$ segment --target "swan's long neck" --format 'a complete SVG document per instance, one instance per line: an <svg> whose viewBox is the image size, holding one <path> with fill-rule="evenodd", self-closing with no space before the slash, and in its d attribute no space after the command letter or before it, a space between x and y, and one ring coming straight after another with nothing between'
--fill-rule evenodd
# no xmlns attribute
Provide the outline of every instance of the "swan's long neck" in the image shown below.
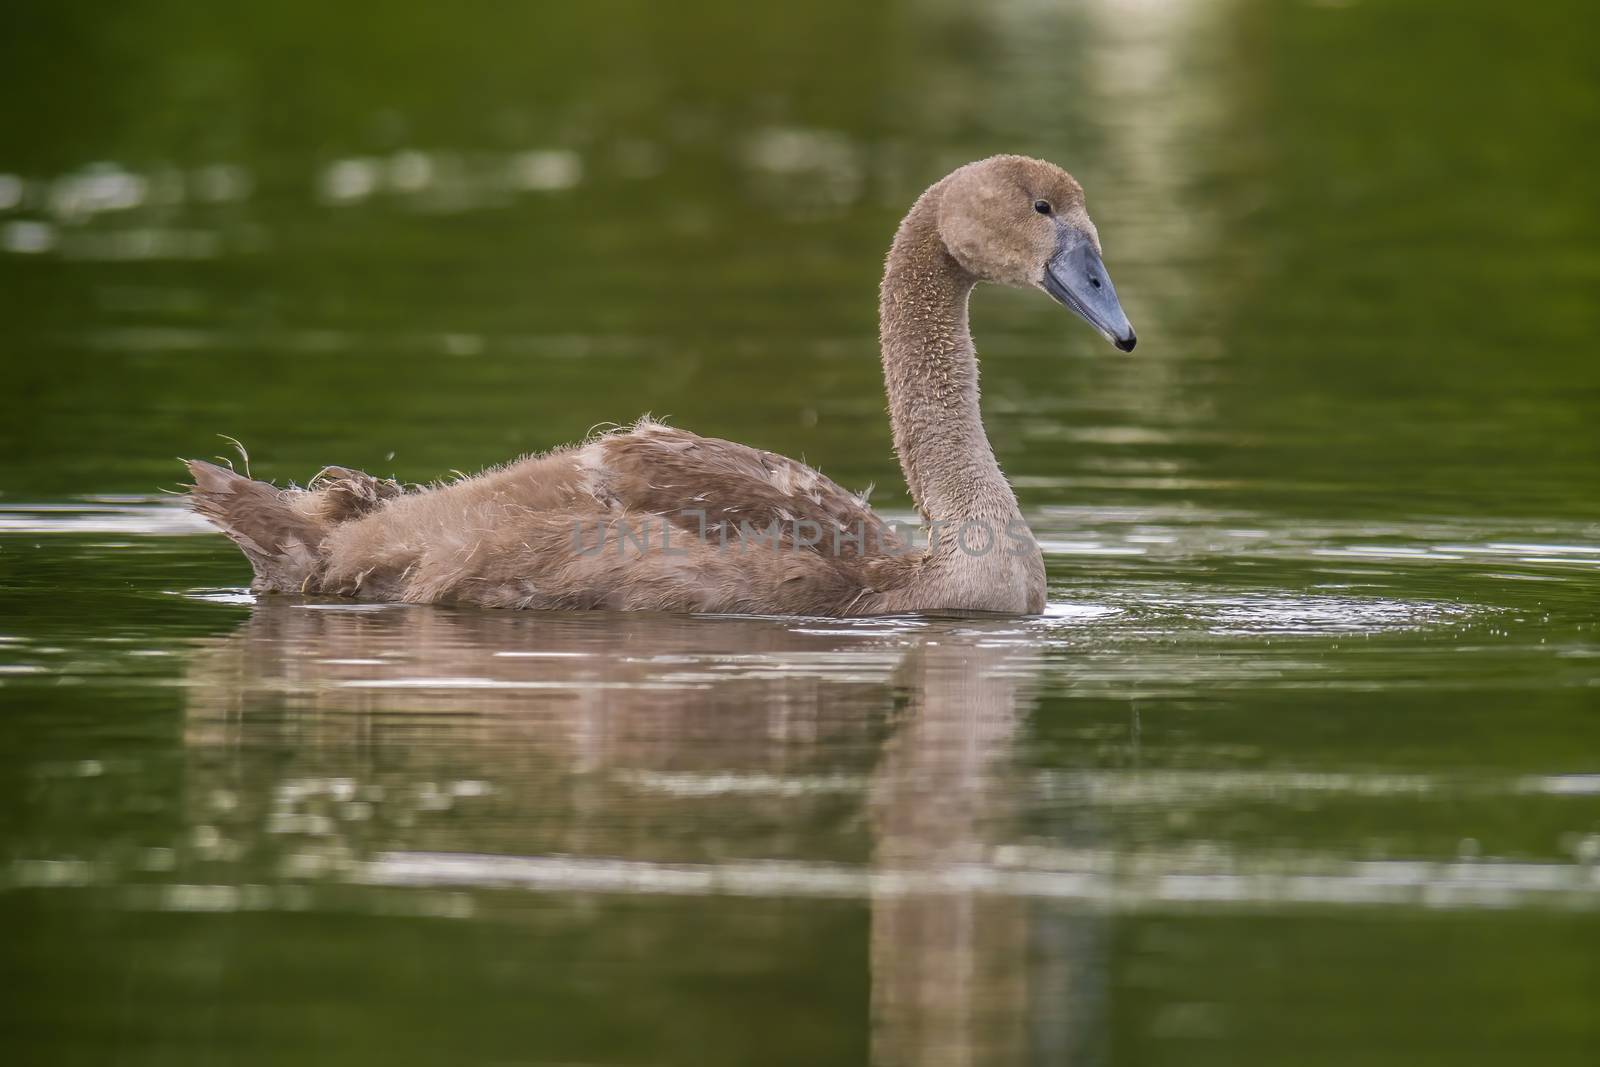
<svg viewBox="0 0 1600 1067"><path fill-rule="evenodd" d="M893 241L880 291L880 344L895 447L914 502L928 520L951 522L979 519L1004 523L1020 516L1014 495L996 461L980 416L977 360L968 325L968 300L976 279L951 257L937 229L939 185L923 195L903 221Z"/></svg>

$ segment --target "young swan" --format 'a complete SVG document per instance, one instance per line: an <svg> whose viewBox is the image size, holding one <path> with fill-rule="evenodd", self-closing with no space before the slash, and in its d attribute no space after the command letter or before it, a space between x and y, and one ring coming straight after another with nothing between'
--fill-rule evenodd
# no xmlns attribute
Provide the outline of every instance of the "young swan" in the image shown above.
<svg viewBox="0 0 1600 1067"><path fill-rule="evenodd" d="M1053 164L1018 156L999 156L965 165L925 191L901 224L889 254L880 292L880 345L895 446L912 496L930 529L924 538L905 537L850 493L808 466L779 455L648 421L447 485L410 490L359 472L328 467L305 489L280 489L201 461L190 461L192 506L238 544L254 566L253 590L422 603L466 603L497 607L851 616L924 611L1042 612L1046 578L1041 554L995 459L980 417L977 363L967 321L968 296L979 280L1042 289L1128 352L1137 340L1100 260L1099 241L1078 182Z"/></svg>

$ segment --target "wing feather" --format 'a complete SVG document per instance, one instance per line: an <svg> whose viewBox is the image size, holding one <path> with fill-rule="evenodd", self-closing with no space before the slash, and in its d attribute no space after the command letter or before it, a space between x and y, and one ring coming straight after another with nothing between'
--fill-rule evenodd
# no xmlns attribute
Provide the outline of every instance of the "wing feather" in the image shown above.
<svg viewBox="0 0 1600 1067"><path fill-rule="evenodd" d="M816 550L844 561L905 547L893 528L867 506L862 496L849 491L806 464L772 452L647 421L601 440L606 489L630 511L670 517L686 529L704 528L708 536L738 536L742 524L763 531L776 521L787 538L800 523L814 524L821 537Z"/></svg>

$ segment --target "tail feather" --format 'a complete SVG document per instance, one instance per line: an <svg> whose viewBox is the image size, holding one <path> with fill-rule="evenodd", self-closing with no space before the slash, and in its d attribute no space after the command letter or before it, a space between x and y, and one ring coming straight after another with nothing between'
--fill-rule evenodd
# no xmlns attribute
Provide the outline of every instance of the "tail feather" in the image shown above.
<svg viewBox="0 0 1600 1067"><path fill-rule="evenodd" d="M235 542L249 560L256 575L251 587L258 591L305 592L314 582L321 565L319 548L330 526L311 517L296 506L306 494L298 490L281 490L269 483L253 480L206 461L190 460L186 463L194 481L188 492L191 507Z"/></svg>
<svg viewBox="0 0 1600 1067"><path fill-rule="evenodd" d="M394 480L377 478L363 472L336 466L324 467L312 480L303 498L303 510L331 526L358 518L379 508L386 502L404 494L404 488Z"/></svg>

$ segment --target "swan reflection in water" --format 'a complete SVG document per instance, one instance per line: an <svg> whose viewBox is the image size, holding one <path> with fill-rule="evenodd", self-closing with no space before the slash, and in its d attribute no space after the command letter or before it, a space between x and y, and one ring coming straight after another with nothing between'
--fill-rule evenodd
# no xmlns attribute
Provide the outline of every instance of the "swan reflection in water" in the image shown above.
<svg viewBox="0 0 1600 1067"><path fill-rule="evenodd" d="M605 617L332 605L273 600L258 603L246 624L195 655L188 680L187 746L198 805L223 842L285 880L387 887L445 885L494 901L505 887L569 893L727 893L769 897L846 896L870 907L871 1056L877 1065L1083 1062L1094 1044L1099 922L961 879L1017 833L1015 745L1040 669L1037 637L1015 621L900 619L845 623L632 615Z"/></svg>

